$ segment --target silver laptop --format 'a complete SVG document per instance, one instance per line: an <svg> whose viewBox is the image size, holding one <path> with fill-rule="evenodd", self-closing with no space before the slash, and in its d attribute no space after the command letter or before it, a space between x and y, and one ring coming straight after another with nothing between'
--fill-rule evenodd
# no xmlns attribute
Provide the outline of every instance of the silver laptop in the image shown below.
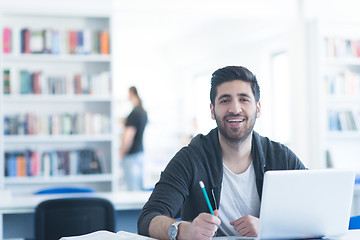
<svg viewBox="0 0 360 240"><path fill-rule="evenodd" d="M260 214L260 226L258 239L296 239L307 238L338 237L346 234L348 227L351 210L355 177L355 171L342 169L333 169L329 170L289 170L269 171L265 173ZM216 239L255 239L253 238L229 237L222 237Z"/></svg>

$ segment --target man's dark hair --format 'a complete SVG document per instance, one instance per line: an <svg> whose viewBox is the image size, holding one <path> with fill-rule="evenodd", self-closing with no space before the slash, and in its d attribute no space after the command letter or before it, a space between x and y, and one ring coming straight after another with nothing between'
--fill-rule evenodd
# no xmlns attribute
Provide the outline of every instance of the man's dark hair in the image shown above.
<svg viewBox="0 0 360 240"><path fill-rule="evenodd" d="M256 102L258 102L260 98L260 89L255 75L250 71L246 68L241 66L226 66L228 67L221 68L215 71L212 75L211 82L210 99L212 104L214 105L215 103L215 98L217 94L217 87L221 84L225 82L227 82L235 80L240 80L251 83L251 88L255 98Z"/></svg>

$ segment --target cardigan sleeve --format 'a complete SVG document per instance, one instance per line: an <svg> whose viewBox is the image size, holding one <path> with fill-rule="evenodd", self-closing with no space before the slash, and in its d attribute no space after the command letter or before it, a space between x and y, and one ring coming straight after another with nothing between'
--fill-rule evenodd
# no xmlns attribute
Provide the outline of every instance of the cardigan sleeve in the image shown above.
<svg viewBox="0 0 360 240"><path fill-rule="evenodd" d="M164 215L169 217L176 218L185 200L189 193L189 186L191 182L192 174L192 168L189 163L188 149L184 148L179 151L169 163L165 169L161 174L159 182L156 185L148 201L144 206L138 220L138 233L142 235L149 236L148 228L151 220L156 216L160 215Z"/></svg>

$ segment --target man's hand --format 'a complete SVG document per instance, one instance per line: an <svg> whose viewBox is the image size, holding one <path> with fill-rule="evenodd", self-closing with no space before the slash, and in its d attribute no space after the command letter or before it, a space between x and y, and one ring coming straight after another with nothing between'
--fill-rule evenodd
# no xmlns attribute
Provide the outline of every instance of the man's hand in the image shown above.
<svg viewBox="0 0 360 240"><path fill-rule="evenodd" d="M258 235L259 225L259 218L249 215L245 216L244 216L236 220L230 222L230 223L238 233L242 236L252 236L256 237Z"/></svg>
<svg viewBox="0 0 360 240"><path fill-rule="evenodd" d="M179 232L178 239L181 240L190 239L207 240L212 238L215 234L217 230L221 223L220 219L218 217L218 213L219 215L218 209L214 211L215 216L212 215L208 213L202 213L197 216L192 222L184 222L180 224L179 228Z"/></svg>

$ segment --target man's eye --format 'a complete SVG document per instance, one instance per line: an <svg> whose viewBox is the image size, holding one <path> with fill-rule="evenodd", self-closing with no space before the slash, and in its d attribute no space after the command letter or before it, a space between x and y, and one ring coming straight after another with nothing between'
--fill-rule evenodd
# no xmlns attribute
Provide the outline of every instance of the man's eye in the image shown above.
<svg viewBox="0 0 360 240"><path fill-rule="evenodd" d="M240 100L240 101L245 102L249 102L249 100L244 98L243 98L241 99Z"/></svg>
<svg viewBox="0 0 360 240"><path fill-rule="evenodd" d="M226 103L230 101L227 99L223 99L219 101L221 102L219 103Z"/></svg>

